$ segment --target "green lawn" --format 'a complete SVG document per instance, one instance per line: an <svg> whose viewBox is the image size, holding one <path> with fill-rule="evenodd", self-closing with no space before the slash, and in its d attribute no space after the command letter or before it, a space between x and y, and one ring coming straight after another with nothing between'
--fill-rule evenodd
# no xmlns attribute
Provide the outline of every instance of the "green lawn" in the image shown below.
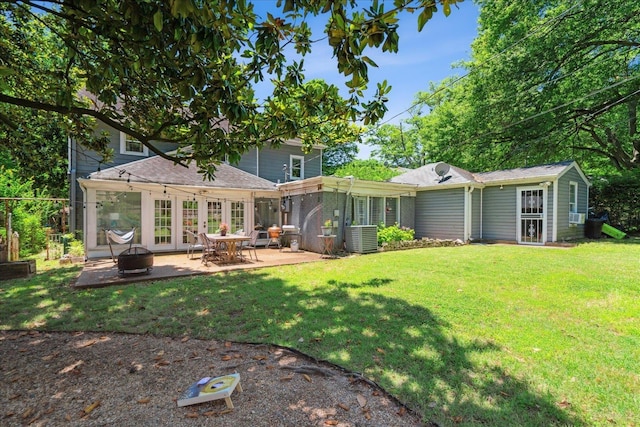
<svg viewBox="0 0 640 427"><path fill-rule="evenodd" d="M444 425L637 425L640 420L640 244L636 241L613 242L609 240L570 248L540 248L517 246L471 246L391 252L309 264L72 292L67 284L79 271L72 267L43 270L35 279L0 283L0 329L120 331L273 343L292 347L366 375L431 421Z"/></svg>

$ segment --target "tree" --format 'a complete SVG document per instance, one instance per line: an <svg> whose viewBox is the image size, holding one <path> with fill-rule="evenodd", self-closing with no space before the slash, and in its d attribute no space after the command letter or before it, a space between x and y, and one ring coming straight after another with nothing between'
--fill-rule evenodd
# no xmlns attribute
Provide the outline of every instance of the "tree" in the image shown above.
<svg viewBox="0 0 640 427"><path fill-rule="evenodd" d="M552 0L487 1L481 0L480 34L473 44L473 60L467 65L469 73L465 83L470 119L467 137L483 152L484 156L504 165L522 164L575 158L593 167L601 167L608 163L621 170L640 167L640 135L637 128L637 107L640 94L640 65L638 58L640 43L640 23L637 6L625 1L586 0L579 2Z"/></svg>
<svg viewBox="0 0 640 427"><path fill-rule="evenodd" d="M252 2L246 0L164 1L108 0L100 2L71 0L63 2L0 1L0 30L3 41L0 51L0 119L2 126L14 129L30 125L24 120L25 110L45 111L65 116L67 130L85 144L104 153L105 139L91 136L92 120L99 120L139 140L152 152L180 163L194 160L210 178L215 169L215 163L227 158L233 162L251 147L282 143L284 139L302 136L304 144L311 145L313 132L302 133L301 119L320 115L333 122L361 120L364 124L375 123L386 112L385 101L390 89L385 82L379 83L371 100L362 100L368 81L368 67L377 65L365 54L368 47L396 53L398 48L397 15L403 11L417 14L420 30L441 5L446 15L458 0L395 0L390 10L376 0L359 9L356 0L286 0L277 2L283 8L279 17L268 13L265 19L258 19ZM327 17L326 38L333 51L338 70L348 79L349 99L339 103L310 87L304 88L304 57L314 45L306 18L321 15ZM33 28L40 25L57 50L48 56L37 49ZM154 141L178 142L180 148L174 156L163 153L154 146ZM257 99L254 84L271 80L272 93L261 100ZM299 99L301 108L292 108L288 102L293 91ZM23 84L38 91L15 90ZM85 88L85 96L78 97L79 90ZM35 56L34 65L25 60Z"/></svg>
<svg viewBox="0 0 640 427"><path fill-rule="evenodd" d="M0 148L0 157L7 160L3 163L15 170L18 177L24 181L32 180L36 188L47 189L51 195L60 196L66 193L67 179L67 136L64 129L67 121L62 115L47 111L21 108L16 108L8 104L0 103L0 140L3 144ZM59 50L42 22L36 20L20 21L22 37L17 37L3 23L4 17L0 16L0 58L9 58L11 62L0 60L0 92L15 97L30 97L34 99L46 99L48 90L61 83L56 78L45 78L48 68L56 62L58 67L64 65L56 55ZM13 67L1 66L10 62Z"/></svg>
<svg viewBox="0 0 640 427"><path fill-rule="evenodd" d="M352 176L358 179L373 181L386 181L393 177L402 173L401 171L388 167L374 159L368 159L366 160L355 160L337 169L334 175L340 177L345 177Z"/></svg>
<svg viewBox="0 0 640 427"><path fill-rule="evenodd" d="M334 144L323 151L323 175L332 175L340 168L350 163L355 160L358 153L358 147L356 143L352 142L346 142L348 143Z"/></svg>
<svg viewBox="0 0 640 427"><path fill-rule="evenodd" d="M577 3L555 0L480 0L479 34L472 46L472 60L463 64L468 73L459 77L451 77L438 84L431 84L428 90L417 94L415 106L429 110L427 116L418 111L402 128L405 140L410 133L423 145L411 147L412 156L430 155L431 160L442 160L473 171L496 169L571 159L579 160L583 169L605 171L636 169L640 164L640 136L637 123L637 110L640 93L640 64L638 58L640 43L640 27L637 8L625 1L585 0ZM607 9L606 17L600 13Z"/></svg>

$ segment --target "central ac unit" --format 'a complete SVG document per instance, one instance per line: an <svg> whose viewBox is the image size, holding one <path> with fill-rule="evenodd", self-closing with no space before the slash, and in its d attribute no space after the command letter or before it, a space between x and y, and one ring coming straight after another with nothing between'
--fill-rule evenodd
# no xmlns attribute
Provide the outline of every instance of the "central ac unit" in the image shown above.
<svg viewBox="0 0 640 427"><path fill-rule="evenodd" d="M345 239L348 252L357 253L368 253L377 252L377 226L373 225L368 226L354 226L346 227L345 232Z"/></svg>
<svg viewBox="0 0 640 427"><path fill-rule="evenodd" d="M585 214L583 213L576 213L570 212L569 215L569 223L572 224L584 224L585 222Z"/></svg>

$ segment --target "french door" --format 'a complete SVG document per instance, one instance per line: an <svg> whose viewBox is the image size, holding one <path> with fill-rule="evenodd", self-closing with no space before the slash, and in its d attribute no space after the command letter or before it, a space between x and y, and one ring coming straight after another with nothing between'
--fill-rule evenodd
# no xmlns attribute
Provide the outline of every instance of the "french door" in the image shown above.
<svg viewBox="0 0 640 427"><path fill-rule="evenodd" d="M526 188L518 188L517 213L517 231L518 243L525 244L538 244L543 245L546 241L546 200L547 196L545 188L535 187L528 187Z"/></svg>

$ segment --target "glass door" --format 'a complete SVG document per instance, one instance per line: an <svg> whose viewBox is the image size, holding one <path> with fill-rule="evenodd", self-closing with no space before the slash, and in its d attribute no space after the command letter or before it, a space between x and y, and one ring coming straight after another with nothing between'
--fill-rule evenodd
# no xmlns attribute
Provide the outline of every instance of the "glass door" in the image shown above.
<svg viewBox="0 0 640 427"><path fill-rule="evenodd" d="M155 199L153 207L154 211L154 230L152 247L155 249L173 249L175 245L173 222L173 200L169 199Z"/></svg>

